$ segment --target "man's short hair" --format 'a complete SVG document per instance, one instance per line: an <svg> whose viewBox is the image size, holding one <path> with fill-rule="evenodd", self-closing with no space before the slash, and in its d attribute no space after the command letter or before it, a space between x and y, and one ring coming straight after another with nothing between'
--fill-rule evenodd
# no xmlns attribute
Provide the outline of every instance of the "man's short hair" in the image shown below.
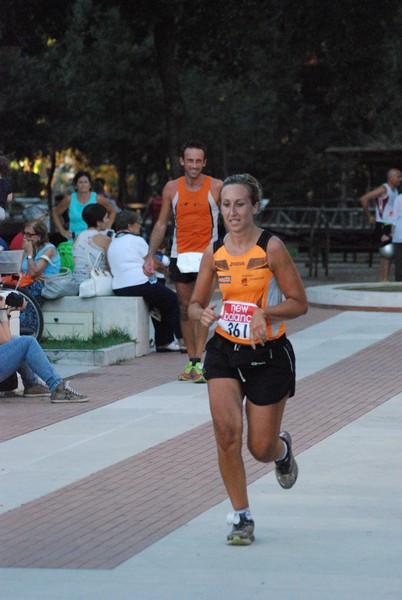
<svg viewBox="0 0 402 600"><path fill-rule="evenodd" d="M207 149L206 145L202 142L198 140L191 140L184 142L181 146L179 152L179 157L185 158L184 157L184 153L186 149L193 148L201 149L204 153L204 157L206 158L207 154Z"/></svg>

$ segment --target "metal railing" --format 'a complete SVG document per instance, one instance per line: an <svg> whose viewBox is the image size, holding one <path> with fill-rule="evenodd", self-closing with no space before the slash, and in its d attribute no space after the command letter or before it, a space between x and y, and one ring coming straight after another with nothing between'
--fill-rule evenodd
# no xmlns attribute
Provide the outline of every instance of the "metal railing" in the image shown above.
<svg viewBox="0 0 402 600"><path fill-rule="evenodd" d="M368 221L361 207L303 207L287 206L277 207L269 206L257 215L257 222L260 226L265 227L289 240L296 242L307 251L310 276L318 274L318 265L321 260L326 277L329 273L329 258L330 252L343 252L345 261L348 253L352 253L355 261L357 252L367 252L370 267L375 249L372 225Z"/></svg>
<svg viewBox="0 0 402 600"><path fill-rule="evenodd" d="M287 230L309 228L314 225L327 223L330 228L335 229L370 229L370 225L364 213L362 208L328 207L301 207L289 206L277 207L269 206L265 210L258 214L257 221L263 226Z"/></svg>

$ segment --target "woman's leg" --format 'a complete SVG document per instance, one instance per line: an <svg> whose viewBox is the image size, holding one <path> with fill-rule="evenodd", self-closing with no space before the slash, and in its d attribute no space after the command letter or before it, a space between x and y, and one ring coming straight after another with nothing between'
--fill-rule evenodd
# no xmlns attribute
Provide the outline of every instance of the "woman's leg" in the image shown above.
<svg viewBox="0 0 402 600"><path fill-rule="evenodd" d="M161 315L161 322L153 320L155 329L156 345L161 346L168 344L173 340L173 334L179 339L182 337L181 333L179 311L177 296L173 291L164 285L158 283L152 284L148 283L140 285L117 289L113 292L118 296L124 296L143 297L150 308L157 308Z"/></svg>
<svg viewBox="0 0 402 600"><path fill-rule="evenodd" d="M160 320L151 316L151 317L155 332L155 342L156 348L167 345L174 341L174 337L172 332L166 323L161 318Z"/></svg>
<svg viewBox="0 0 402 600"><path fill-rule="evenodd" d="M8 342L0 345L0 379L5 379L12 373L19 370L20 366L25 361L29 368L45 382L51 391L55 390L59 383L61 383L62 379L53 368L44 352L35 338L31 336L23 336L14 338Z"/></svg>
<svg viewBox="0 0 402 600"><path fill-rule="evenodd" d="M292 449L292 440L290 435L287 431L281 430L281 424L286 402L288 395L277 403L265 406L258 406L248 401L246 407L248 422L248 447L252 455L258 460L265 463L275 461L275 467L276 477L281 487L285 489L291 489L296 482L298 475L298 466L294 457Z"/></svg>
<svg viewBox="0 0 402 600"><path fill-rule="evenodd" d="M221 476L234 509L238 511L249 507L247 491L246 476L242 454L243 412L243 397L239 383L236 379L223 378L221 379L209 379L208 384L210 406L218 452L218 460Z"/></svg>
<svg viewBox="0 0 402 600"><path fill-rule="evenodd" d="M34 372L33 371L29 366L25 360L18 368L18 372L21 377L24 387L29 387L34 385L38 383L38 379Z"/></svg>
<svg viewBox="0 0 402 600"><path fill-rule="evenodd" d="M147 283L140 285L121 288L114 290L115 295L127 297L143 297L149 308L158 308L162 318L162 312L159 307L153 301L154 296L158 296L158 289L152 294L152 288L165 287L161 284L152 284ZM167 326L166 318L163 322L152 317L151 316L155 331L155 342L156 346L161 346L166 345L173 341L173 331ZM162 305L162 301L157 304Z"/></svg>
<svg viewBox="0 0 402 600"><path fill-rule="evenodd" d="M285 407L288 396L285 396L282 400L274 404L263 406L256 405L247 400L246 406L246 410L248 425L248 432L247 443L250 452L256 460L266 463L278 460L283 457L284 451L284 444L279 436Z"/></svg>
<svg viewBox="0 0 402 600"><path fill-rule="evenodd" d="M178 300L176 293L169 288L162 284L156 283L154 284L145 284L144 289L143 296L150 306L158 309L161 315L161 325L157 345L165 345L172 341L173 333L177 339L183 338L180 325L180 317Z"/></svg>

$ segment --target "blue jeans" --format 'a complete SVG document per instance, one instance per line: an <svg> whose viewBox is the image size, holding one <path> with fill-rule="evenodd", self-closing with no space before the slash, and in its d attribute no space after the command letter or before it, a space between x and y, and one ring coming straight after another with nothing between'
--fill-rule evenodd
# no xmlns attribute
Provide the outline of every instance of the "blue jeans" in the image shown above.
<svg viewBox="0 0 402 600"><path fill-rule="evenodd" d="M24 385L27 386L37 383L39 377L43 380L51 391L55 390L58 385L62 380L52 366L35 337L30 336L13 337L11 340L0 345L0 381L4 380L16 371L20 373Z"/></svg>

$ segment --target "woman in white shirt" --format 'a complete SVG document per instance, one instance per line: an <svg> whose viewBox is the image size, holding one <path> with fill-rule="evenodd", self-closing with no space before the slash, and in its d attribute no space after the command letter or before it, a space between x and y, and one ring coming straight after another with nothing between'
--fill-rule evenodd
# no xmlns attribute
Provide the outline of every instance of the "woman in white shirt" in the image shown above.
<svg viewBox="0 0 402 600"><path fill-rule="evenodd" d="M103 270L107 268L107 252L111 239L106 235L109 225L109 221L107 209L102 205L97 203L86 206L83 211L82 216L88 228L80 233L77 237L74 242L72 251L74 260L74 279L78 284L89 278L93 267L99 260L98 267Z"/></svg>
<svg viewBox="0 0 402 600"><path fill-rule="evenodd" d="M142 270L144 258L148 253L148 245L140 234L141 226L138 215L134 211L124 210L116 216L116 234L109 247L107 255L113 278L113 291L118 296L130 296L143 297L151 309L157 309L160 315L160 320L151 315L154 324L156 349L160 352L179 350L179 346L174 342L174 335L180 345L184 344L180 327L179 306L176 293L159 281L151 282Z"/></svg>

